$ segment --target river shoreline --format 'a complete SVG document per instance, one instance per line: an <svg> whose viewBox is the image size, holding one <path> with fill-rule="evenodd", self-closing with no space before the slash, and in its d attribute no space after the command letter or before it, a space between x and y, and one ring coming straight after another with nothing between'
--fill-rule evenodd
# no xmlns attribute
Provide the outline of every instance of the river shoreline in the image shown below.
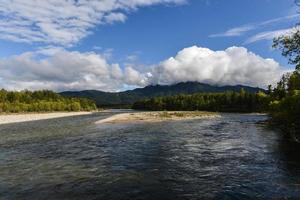
<svg viewBox="0 0 300 200"><path fill-rule="evenodd" d="M29 113L11 114L0 114L0 125L3 124L7 124L25 122L41 120L58 118L65 117L77 116L84 115L88 115L94 113L92 112L55 112L53 113Z"/></svg>
<svg viewBox="0 0 300 200"><path fill-rule="evenodd" d="M209 119L213 118L220 117L219 113L208 112L192 111L156 111L154 112L143 112L129 113L125 113L117 114L107 118L97 121L96 124L108 123L112 124L121 123L126 123L145 122L152 122L173 121L183 120L200 119Z"/></svg>

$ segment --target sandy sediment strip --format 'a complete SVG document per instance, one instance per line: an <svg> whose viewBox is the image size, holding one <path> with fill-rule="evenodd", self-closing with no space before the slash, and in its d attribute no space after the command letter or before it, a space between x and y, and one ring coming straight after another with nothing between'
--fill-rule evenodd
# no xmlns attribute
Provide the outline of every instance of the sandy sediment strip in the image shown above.
<svg viewBox="0 0 300 200"><path fill-rule="evenodd" d="M58 112L56 113L38 113L30 114L32 113L24 114L0 114L0 124L6 124L22 122L33 121L40 120L57 118L82 115L87 115L93 113L91 112Z"/></svg>
<svg viewBox="0 0 300 200"><path fill-rule="evenodd" d="M219 117L221 116L217 113L208 112L192 111L194 112L186 111L168 111L170 112L162 111L159 111L155 112L145 112L127 113L117 114L105 119L100 120L96 122L96 124L107 123L120 123L141 122L159 122L164 121L181 120L202 119L206 119Z"/></svg>

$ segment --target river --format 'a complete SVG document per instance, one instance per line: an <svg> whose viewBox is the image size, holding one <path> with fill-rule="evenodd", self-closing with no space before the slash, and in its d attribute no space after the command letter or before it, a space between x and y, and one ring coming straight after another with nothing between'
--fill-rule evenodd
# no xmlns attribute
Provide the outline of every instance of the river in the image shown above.
<svg viewBox="0 0 300 200"><path fill-rule="evenodd" d="M183 199L300 199L300 149L299 145L281 137L281 134L257 122L265 120L267 116L251 114L222 114L221 118L201 120L178 121L154 123L108 124L94 124L98 120L111 116L114 112L106 112L85 116L78 116L5 125L0 125L0 199L119 199L134 199L149 200L168 199L172 200Z"/></svg>

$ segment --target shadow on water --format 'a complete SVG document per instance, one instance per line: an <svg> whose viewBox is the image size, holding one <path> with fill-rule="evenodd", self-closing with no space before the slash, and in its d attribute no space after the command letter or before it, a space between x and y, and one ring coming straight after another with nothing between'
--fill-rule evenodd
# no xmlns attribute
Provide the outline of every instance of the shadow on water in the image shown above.
<svg viewBox="0 0 300 200"><path fill-rule="evenodd" d="M279 147L278 151L280 156L281 156L282 163L285 170L287 172L291 175L295 174L299 174L300 176L300 143L290 140L287 138L282 138L279 143Z"/></svg>
<svg viewBox="0 0 300 200"><path fill-rule="evenodd" d="M112 113L104 113L95 115L61 119L57 120L45 120L38 123L26 123L4 126L0 126L0 198L9 199L143 199L275 199L300 198L300 160L298 155L299 145L280 138L278 133L267 129L262 125L256 125L258 121L263 120L266 116L238 114L224 114L222 118L207 120L196 120L145 124L141 123L133 124L95 125L94 122L110 115Z"/></svg>

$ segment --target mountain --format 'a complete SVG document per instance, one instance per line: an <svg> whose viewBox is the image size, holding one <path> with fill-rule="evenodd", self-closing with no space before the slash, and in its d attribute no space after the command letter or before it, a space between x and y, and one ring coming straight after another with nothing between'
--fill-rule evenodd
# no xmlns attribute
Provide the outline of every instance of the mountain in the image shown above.
<svg viewBox="0 0 300 200"><path fill-rule="evenodd" d="M96 101L97 106L106 106L111 107L125 105L130 105L139 100L146 98L154 97L159 96L168 96L181 94L206 93L213 93L229 91L239 91L243 88L247 92L255 93L259 91L264 91L263 89L240 85L232 86L215 86L207 84L196 82L183 82L178 84L170 85L153 85L142 88L137 88L137 89L120 92L113 93L94 90L76 91L66 91L59 94L69 97L82 97L91 99Z"/></svg>

